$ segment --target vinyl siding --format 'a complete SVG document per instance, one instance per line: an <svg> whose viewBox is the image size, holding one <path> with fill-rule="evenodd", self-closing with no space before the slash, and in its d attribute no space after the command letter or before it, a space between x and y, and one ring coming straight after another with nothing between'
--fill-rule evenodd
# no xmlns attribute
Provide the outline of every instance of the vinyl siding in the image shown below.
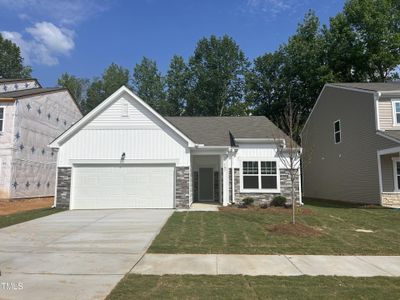
<svg viewBox="0 0 400 300"><path fill-rule="evenodd" d="M168 128L145 108L125 93L121 98L116 101L60 147L58 167L69 167L72 165L71 160L115 159L120 159L122 153L126 153L126 160L177 160L177 166L190 166L190 153L186 142L174 132ZM126 110L126 105L128 105L128 115L124 117Z"/></svg>
<svg viewBox="0 0 400 300"><path fill-rule="evenodd" d="M380 129L384 130L393 128L393 117L392 104L391 99L383 98L378 101L379 114L380 128Z"/></svg>
<svg viewBox="0 0 400 300"><path fill-rule="evenodd" d="M326 86L319 99L302 134L302 142L304 150L303 161L303 173L304 195L307 197L365 203L380 203L380 196L377 157L377 150L398 146L398 144L376 134L374 94ZM342 143L334 144L333 123L339 118L341 122Z"/></svg>

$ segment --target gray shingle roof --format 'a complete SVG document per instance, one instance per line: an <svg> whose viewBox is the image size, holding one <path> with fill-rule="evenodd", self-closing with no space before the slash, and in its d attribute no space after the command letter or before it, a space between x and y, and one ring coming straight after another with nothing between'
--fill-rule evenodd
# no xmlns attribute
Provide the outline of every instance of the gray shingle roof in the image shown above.
<svg viewBox="0 0 400 300"><path fill-rule="evenodd" d="M267 118L262 116L250 116L248 117L165 117L170 123L196 143L205 145L206 146L229 146L233 145L230 132L234 138L285 138L288 142L289 138Z"/></svg>
<svg viewBox="0 0 400 300"><path fill-rule="evenodd" d="M370 91L381 92L400 91L400 83L393 83L395 82L389 83L376 83L370 82L372 83L331 83L330 85L338 86L343 87L352 88Z"/></svg>
<svg viewBox="0 0 400 300"><path fill-rule="evenodd" d="M400 130L385 130L387 131L382 131L381 133L387 136L395 139L399 141L400 143Z"/></svg>
<svg viewBox="0 0 400 300"><path fill-rule="evenodd" d="M57 91L66 90L65 88L55 87L57 88L36 88L20 90L12 91L8 92L0 93L0 99L3 98L16 98L40 94Z"/></svg>

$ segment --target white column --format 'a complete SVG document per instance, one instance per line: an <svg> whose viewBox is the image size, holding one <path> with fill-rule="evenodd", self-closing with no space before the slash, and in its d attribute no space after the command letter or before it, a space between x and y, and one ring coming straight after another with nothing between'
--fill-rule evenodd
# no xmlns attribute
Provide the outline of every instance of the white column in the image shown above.
<svg viewBox="0 0 400 300"><path fill-rule="evenodd" d="M227 206L229 203L229 164L228 155L224 155L223 158L223 165L222 163L223 169L223 206Z"/></svg>

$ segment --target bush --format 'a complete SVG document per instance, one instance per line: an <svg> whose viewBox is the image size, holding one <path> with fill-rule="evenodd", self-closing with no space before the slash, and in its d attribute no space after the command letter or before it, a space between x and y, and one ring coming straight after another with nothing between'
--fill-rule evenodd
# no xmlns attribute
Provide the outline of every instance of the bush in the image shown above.
<svg viewBox="0 0 400 300"><path fill-rule="evenodd" d="M275 196L273 199L271 204L274 206L281 206L281 207L285 206L287 200L286 197L282 196Z"/></svg>
<svg viewBox="0 0 400 300"><path fill-rule="evenodd" d="M254 202L254 198L250 197L247 197L242 200L245 205L248 206L253 205Z"/></svg>

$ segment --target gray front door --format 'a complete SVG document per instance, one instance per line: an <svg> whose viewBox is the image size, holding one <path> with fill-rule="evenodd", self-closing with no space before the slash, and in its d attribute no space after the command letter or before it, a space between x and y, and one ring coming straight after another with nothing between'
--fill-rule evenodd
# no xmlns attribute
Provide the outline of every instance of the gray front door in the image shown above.
<svg viewBox="0 0 400 300"><path fill-rule="evenodd" d="M213 169L211 168L199 168L199 200L202 201L213 201Z"/></svg>

